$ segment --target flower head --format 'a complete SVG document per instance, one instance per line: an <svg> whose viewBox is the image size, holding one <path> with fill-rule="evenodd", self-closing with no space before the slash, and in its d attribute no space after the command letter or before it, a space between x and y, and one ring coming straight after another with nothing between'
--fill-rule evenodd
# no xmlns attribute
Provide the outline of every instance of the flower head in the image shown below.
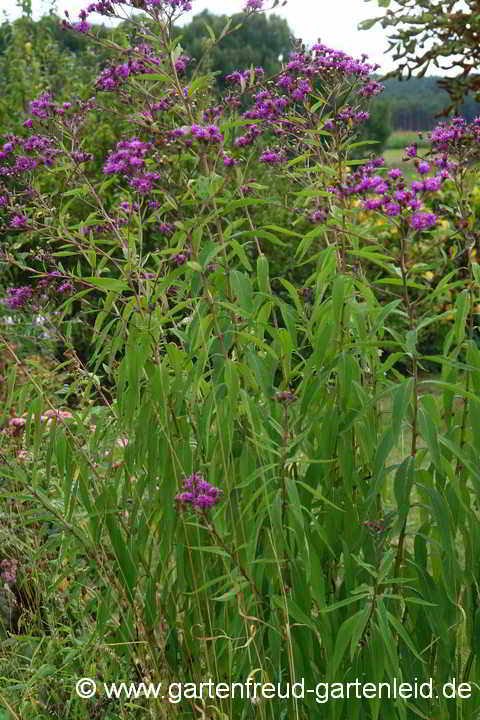
<svg viewBox="0 0 480 720"><path fill-rule="evenodd" d="M220 501L223 491L205 480L202 473L195 472L184 479L183 484L184 491L176 495L175 499L179 505L184 507L188 505L195 509L205 510L213 506Z"/></svg>
<svg viewBox="0 0 480 720"><path fill-rule="evenodd" d="M432 227L436 224L437 218L435 214L431 213L425 213L417 212L412 215L410 223L413 229L418 230L422 230L427 229Z"/></svg>

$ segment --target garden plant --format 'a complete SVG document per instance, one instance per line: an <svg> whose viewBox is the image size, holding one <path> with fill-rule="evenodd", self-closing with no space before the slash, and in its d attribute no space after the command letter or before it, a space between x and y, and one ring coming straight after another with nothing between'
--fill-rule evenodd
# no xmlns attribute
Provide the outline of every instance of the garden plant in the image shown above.
<svg viewBox="0 0 480 720"><path fill-rule="evenodd" d="M110 59L84 96L59 101L52 89L30 99L20 131L4 131L0 153L0 223L3 272L19 272L23 282L6 288L2 302L2 373L0 608L0 717L10 720L159 718L385 720L479 718L480 644L480 355L477 325L480 287L477 170L480 151L480 119L447 118L403 155L415 178L387 166L371 141L358 141L371 99L383 91L366 56L356 59L319 41L309 50L296 41L280 72L268 78L261 67L240 68L226 77L222 102L214 101L214 76L200 58L186 57L173 24L190 6L189 0L98 0L64 25L95 42ZM40 374L22 359L21 328L37 317L43 321L27 338L36 347L61 341L62 362ZM132 32L117 43L91 31L91 14L127 19ZM119 132L106 152L89 143L89 134L102 116ZM198 687L207 682L258 684L256 697ZM236 28L229 22L218 37L206 24L206 54ZM358 694L358 683L384 683L382 693ZM93 678L97 691L82 698L81 678ZM245 16L264 11L262 0L247 0ZM412 692L392 696L394 684L410 683ZM77 333L88 339L87 352L77 353ZM107 690L112 682L127 684L117 696ZM144 682L151 695L126 691ZM433 327L438 341L433 352L427 342Z"/></svg>

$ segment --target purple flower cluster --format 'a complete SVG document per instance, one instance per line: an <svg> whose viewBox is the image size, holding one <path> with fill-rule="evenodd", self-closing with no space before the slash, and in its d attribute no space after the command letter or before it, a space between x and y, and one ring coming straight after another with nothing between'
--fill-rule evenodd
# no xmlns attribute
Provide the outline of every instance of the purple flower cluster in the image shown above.
<svg viewBox="0 0 480 720"><path fill-rule="evenodd" d="M364 197L363 206L365 210L382 212L388 217L403 216L408 219L412 228L420 230L431 228L436 222L436 216L430 213L419 212L423 206L422 200L425 195L440 190L443 181L449 177L447 170L441 170L436 176L424 177L432 169L429 163L416 161L421 180L413 180L408 188L401 169L396 168L392 169L384 176L377 173L378 169L384 165L384 158L376 158L349 175L344 183L328 189L340 197L358 195Z"/></svg>
<svg viewBox="0 0 480 720"><path fill-rule="evenodd" d="M10 223L10 227L13 229L24 230L28 227L28 219L26 216L19 214L15 214L11 219Z"/></svg>
<svg viewBox="0 0 480 720"><path fill-rule="evenodd" d="M283 159L282 155L276 152L267 150L259 157L259 162L271 164L280 163Z"/></svg>
<svg viewBox="0 0 480 720"><path fill-rule="evenodd" d="M429 138L433 149L440 152L450 154L457 154L464 147L473 143L478 146L480 143L480 117L476 117L470 124L463 117L455 117L449 122L442 122L430 133Z"/></svg>
<svg viewBox="0 0 480 720"><path fill-rule="evenodd" d="M207 143L223 143L224 139L224 135L221 133L216 125L208 125L207 127L203 127L198 125L192 125L191 130L192 136L199 140L203 141Z"/></svg>
<svg viewBox="0 0 480 720"><path fill-rule="evenodd" d="M212 124L205 127L195 124L191 126L184 126L180 128L177 128L169 132L169 137L174 140L190 136L205 143L211 144L218 143L223 143L224 139L224 135L222 134L217 126ZM192 144L187 139L186 144Z"/></svg>
<svg viewBox="0 0 480 720"><path fill-rule="evenodd" d="M375 96L384 91L385 86L381 84L376 81L372 80L366 84L359 90L357 92L358 95L369 98Z"/></svg>
<svg viewBox="0 0 480 720"><path fill-rule="evenodd" d="M37 118L43 119L48 118L50 114L54 113L56 107L53 101L51 93L45 92L38 98L34 100L29 103L29 110L30 114Z"/></svg>
<svg viewBox="0 0 480 720"><path fill-rule="evenodd" d="M73 291L73 284L68 280L62 280L59 284L55 285L55 280L61 277L61 273L57 271L52 271L38 281L35 287L28 286L14 287L7 289L7 296L1 300L10 310L17 310L25 307L28 301L33 299L35 295L39 295L48 291L57 294L64 294Z"/></svg>
<svg viewBox="0 0 480 720"><path fill-rule="evenodd" d="M329 130L336 130L340 128L347 128L366 122L370 116L368 112L355 109L352 107L347 105L332 118L324 122L324 129Z"/></svg>
<svg viewBox="0 0 480 720"><path fill-rule="evenodd" d="M155 230L160 233L163 234L167 235L171 235L175 229L173 225L169 223L160 222L155 225Z"/></svg>
<svg viewBox="0 0 480 720"><path fill-rule="evenodd" d="M184 507L189 505L193 508L204 510L210 508L220 501L223 491L215 487L205 480L202 473L195 472L188 477L184 479L183 484L184 492L176 495L175 499L180 505Z"/></svg>
<svg viewBox="0 0 480 720"><path fill-rule="evenodd" d="M31 287L27 286L23 286L19 287L7 288L7 297L1 301L11 310L23 308L33 295L33 291Z"/></svg>
<svg viewBox="0 0 480 720"><path fill-rule="evenodd" d="M79 151L77 152L73 152L71 153L71 157L75 163L80 164L86 162L87 162L93 159L93 154Z"/></svg>
<svg viewBox="0 0 480 720"><path fill-rule="evenodd" d="M174 64L176 71L180 74L184 73L186 69L189 62L191 62L191 58L187 56L182 55L177 58L177 59ZM187 95L185 96L188 96L188 91L187 89Z"/></svg>
<svg viewBox="0 0 480 720"><path fill-rule="evenodd" d="M129 6L135 9L139 9L149 11L155 15L160 10L168 16L172 16L172 12L189 12L192 8L191 0L102 0L89 4L86 9L79 12L80 22L76 23L63 22L64 28L75 30L79 32L88 32L90 26L86 21L89 14L96 13L108 17L116 16L121 17L117 12L124 6ZM68 11L65 11L65 16L69 17Z"/></svg>
<svg viewBox="0 0 480 720"><path fill-rule="evenodd" d="M7 141L3 144L3 148L0 152L0 172L0 176L7 177L17 177L23 173L32 171L40 165L47 167L52 167L56 157L61 151L54 148L54 141L50 138L38 135L34 135L25 139L14 135L6 135ZM26 152L36 153L38 157L32 157L22 154Z"/></svg>
<svg viewBox="0 0 480 720"><path fill-rule="evenodd" d="M312 49L315 53L314 66L311 71L315 74L319 74L321 70L333 72L343 75L351 75L364 78L379 68L379 65L372 65L365 63L366 56L364 55L361 60L356 60L344 52L332 49L320 43L312 45ZM367 81L364 85L371 85L371 81Z"/></svg>
<svg viewBox="0 0 480 720"><path fill-rule="evenodd" d="M422 213L418 212L413 214L411 218L410 223L413 229L417 230L421 230L428 229L432 227L436 224L437 219L435 214L429 213Z"/></svg>
<svg viewBox="0 0 480 720"><path fill-rule="evenodd" d="M217 119L224 114L225 108L221 105L216 105L206 108L203 112L203 122L212 122Z"/></svg>
<svg viewBox="0 0 480 720"><path fill-rule="evenodd" d="M308 217L309 217L310 221L316 223L320 223L325 222L328 216L328 212L324 209L322 207L311 212Z"/></svg>
<svg viewBox="0 0 480 720"><path fill-rule="evenodd" d="M151 148L151 143L140 141L137 137L133 137L127 141L121 141L116 144L116 151L111 152L104 166L103 170L105 174L109 174L122 173L128 175L132 175L145 167L145 157Z"/></svg>
<svg viewBox="0 0 480 720"><path fill-rule="evenodd" d="M140 56L138 59L132 59L127 62L114 66L105 69L95 81L95 86L98 90L107 91L112 91L118 88L129 76L150 73L155 68L162 64L162 58L154 56L152 48L146 44L142 44L133 48L133 52Z"/></svg>
<svg viewBox="0 0 480 720"><path fill-rule="evenodd" d="M1 573L0 574L1 579L8 584L14 584L16 581L16 577L18 566L18 561L12 558L8 558L10 559L5 559L0 562Z"/></svg>
<svg viewBox="0 0 480 720"><path fill-rule="evenodd" d="M161 177L160 173L146 171L146 157L149 151L152 147L152 143L140 141L137 137L133 137L127 141L121 141L116 144L116 149L110 153L104 166L103 170L105 174L120 174L129 179L129 185L138 192L142 194L148 193L153 189L155 184Z"/></svg>
<svg viewBox="0 0 480 720"><path fill-rule="evenodd" d="M379 66L373 66L364 62L366 55L360 60L356 60L343 52L334 50L322 44L316 44L309 53L302 48L292 53L274 85L270 82L267 88L255 88L254 105L242 114L244 118L263 122L262 126L252 125L247 133L236 138L234 145L239 148L251 145L257 135L261 135L265 130L272 131L279 136L290 134L294 136L298 133L298 128L285 117L295 102L306 102L314 87L314 81L317 77L324 83L335 83L347 80L358 88L357 94L364 98L368 98L382 91L384 87L367 76ZM369 114L359 107L347 106L324 125L328 129L350 132L352 127L369 119ZM256 81L257 75L264 73L261 67L254 70L236 71L226 76L226 80L242 86L242 92L246 89L247 80ZM259 160L265 163L265 154Z"/></svg>
<svg viewBox="0 0 480 720"><path fill-rule="evenodd" d="M175 266L179 266L184 264L189 258L191 254L191 249L187 248L183 250L183 251L172 256L171 261Z"/></svg>
<svg viewBox="0 0 480 720"><path fill-rule="evenodd" d="M258 67L253 70L236 71L230 74L225 76L225 79L231 82L241 85L246 82L249 78L253 78L257 76L264 76L264 68Z"/></svg>
<svg viewBox="0 0 480 720"><path fill-rule="evenodd" d="M255 96L256 102L252 109L244 112L243 117L247 119L260 119L272 121L280 117L284 112L286 107L291 104L292 100L285 96L275 97L267 90L259 92Z"/></svg>
<svg viewBox="0 0 480 720"><path fill-rule="evenodd" d="M255 138L262 134L261 128L257 124L247 125L247 131L245 135L237 137L234 143L235 147L244 147L250 145L254 142Z"/></svg>

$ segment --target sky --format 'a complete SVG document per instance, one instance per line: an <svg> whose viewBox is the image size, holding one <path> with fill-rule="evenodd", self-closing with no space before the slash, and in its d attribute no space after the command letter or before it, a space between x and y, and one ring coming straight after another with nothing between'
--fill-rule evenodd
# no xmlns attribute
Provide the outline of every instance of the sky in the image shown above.
<svg viewBox="0 0 480 720"><path fill-rule="evenodd" d="M300 38L309 47L320 38L323 43L335 49L342 50L357 58L364 53L368 54L368 62L373 64L377 63L381 66L379 72L385 74L396 67L390 55L384 55L388 48L385 31L379 24L367 31L358 31L357 26L362 20L383 16L386 10L378 7L376 0L335 0L330 3L320 0L288 0L285 7L278 6L272 12L286 19L295 37ZM193 16L206 9L215 14L224 14L229 15L241 11L246 0L192 0L192 11L183 15L179 25L189 22ZM65 9L69 11L71 20L76 20L78 11L87 6L91 0L55 0L56 13L63 18ZM33 16L36 19L49 12L52 0L32 0ZM18 17L17 0L0 0L0 8L5 10L10 20ZM92 14L89 19L94 22L102 23L102 17ZM432 66L426 74L438 74Z"/></svg>

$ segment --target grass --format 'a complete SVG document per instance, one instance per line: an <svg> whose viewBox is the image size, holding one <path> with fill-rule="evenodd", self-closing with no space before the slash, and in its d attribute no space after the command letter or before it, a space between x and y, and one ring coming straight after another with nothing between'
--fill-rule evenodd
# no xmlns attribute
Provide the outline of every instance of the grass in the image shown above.
<svg viewBox="0 0 480 720"><path fill-rule="evenodd" d="M400 168L404 173L407 181L413 180L417 174L411 161L407 162L403 162L403 158L404 154L403 149L387 149L382 153L385 160L386 167L390 168Z"/></svg>
<svg viewBox="0 0 480 720"><path fill-rule="evenodd" d="M428 147L427 135L427 131L421 131L422 138L419 137L419 131L413 131L395 130L389 137L386 144L386 149L398 150L402 150L408 145L416 142L418 147Z"/></svg>

